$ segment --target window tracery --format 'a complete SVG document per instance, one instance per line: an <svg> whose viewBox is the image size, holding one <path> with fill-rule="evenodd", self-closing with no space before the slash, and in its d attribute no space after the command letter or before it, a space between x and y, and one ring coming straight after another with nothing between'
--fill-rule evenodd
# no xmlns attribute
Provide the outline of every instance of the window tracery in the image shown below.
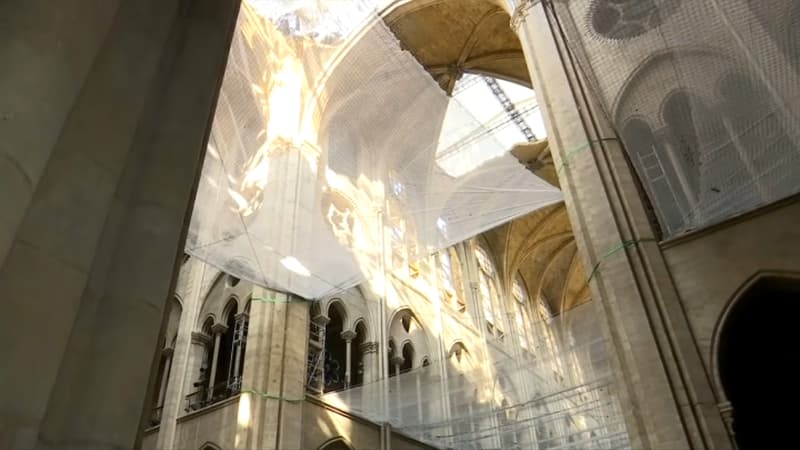
<svg viewBox="0 0 800 450"><path fill-rule="evenodd" d="M593 3L591 10L591 24L596 32L609 39L630 39L644 34L649 31L658 27L677 10L682 0L598 0Z"/></svg>
<svg viewBox="0 0 800 450"><path fill-rule="evenodd" d="M478 273L479 285L479 290L484 317L486 323L487 331L499 339L503 339L504 335L502 321L502 311L496 277L496 272L493 264L487 252L481 246L475 246L475 254L479 269Z"/></svg>
<svg viewBox="0 0 800 450"><path fill-rule="evenodd" d="M463 281L460 260L456 251L453 246L440 252L437 257L439 269L438 271L440 286L445 303L452 306L462 313L466 311L466 303L463 291Z"/></svg>
<svg viewBox="0 0 800 450"><path fill-rule="evenodd" d="M514 298L515 320L516 331L518 336L519 344L523 349L529 349L531 334L529 327L530 322L527 311L528 298L526 290L518 273L512 285L512 297Z"/></svg>

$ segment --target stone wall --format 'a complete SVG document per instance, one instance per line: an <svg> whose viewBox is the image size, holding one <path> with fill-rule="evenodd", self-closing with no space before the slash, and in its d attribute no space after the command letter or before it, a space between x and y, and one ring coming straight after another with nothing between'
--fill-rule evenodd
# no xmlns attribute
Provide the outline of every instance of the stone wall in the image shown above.
<svg viewBox="0 0 800 450"><path fill-rule="evenodd" d="M713 377L716 356L713 352L714 340L723 314L735 298L753 281L762 275L773 275L800 276L800 228L797 223L800 216L800 195L711 228L662 244L663 252L708 374ZM715 391L720 396L721 390L719 384L714 382Z"/></svg>
<svg viewBox="0 0 800 450"><path fill-rule="evenodd" d="M177 423L175 449L200 449L203 444L212 443L222 448L234 448L237 428L237 412L239 404L237 396L180 418Z"/></svg>
<svg viewBox="0 0 800 450"><path fill-rule="evenodd" d="M340 437L355 450L365 450L381 448L380 441L380 426L367 420L338 409L316 399L310 398L303 404L303 418L304 428L302 444L302 449L316 449L333 439ZM392 433L391 442L391 449L415 450L420 449L431 449L427 445L397 433Z"/></svg>

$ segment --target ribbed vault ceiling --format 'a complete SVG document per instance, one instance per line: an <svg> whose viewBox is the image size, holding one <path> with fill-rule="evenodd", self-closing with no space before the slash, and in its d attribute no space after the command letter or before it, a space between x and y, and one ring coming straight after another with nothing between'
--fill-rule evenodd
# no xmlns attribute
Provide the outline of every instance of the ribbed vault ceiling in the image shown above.
<svg viewBox="0 0 800 450"><path fill-rule="evenodd" d="M531 87L530 80L520 43L509 24L510 17L504 10L490 0L417 0L402 3L392 9L384 16L384 20L406 49L410 51L448 94L452 93L456 81L466 72L485 74Z"/></svg>
<svg viewBox="0 0 800 450"><path fill-rule="evenodd" d="M558 314L590 300L591 294L587 280L587 274L577 249L565 205L561 203L541 209L484 233L484 237L497 257L505 286L509 287L516 273L520 273L531 297L545 301L552 313ZM557 177L547 140L516 145L511 151L528 169L541 178L557 186Z"/></svg>
<svg viewBox="0 0 800 450"><path fill-rule="evenodd" d="M397 2L387 10L384 19L406 50L412 53L446 92L451 95L457 80L466 72L482 74L519 83L527 87L532 87L519 40L511 28L509 15L496 3L490 0L412 0ZM577 249L565 207L562 203L539 210L482 234L496 256L503 282L508 290L516 273L520 273L531 297L545 300L554 315L588 301L591 297L586 274ZM529 170L554 185L558 184L556 171L546 140L516 145L512 152Z"/></svg>

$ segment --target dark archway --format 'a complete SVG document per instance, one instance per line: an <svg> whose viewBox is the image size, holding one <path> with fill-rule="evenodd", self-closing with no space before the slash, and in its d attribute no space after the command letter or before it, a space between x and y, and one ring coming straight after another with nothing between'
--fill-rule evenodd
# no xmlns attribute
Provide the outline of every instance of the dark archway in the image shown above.
<svg viewBox="0 0 800 450"><path fill-rule="evenodd" d="M325 346L324 375L324 392L338 391L345 388L346 345L344 340L341 335L344 328L345 317L345 313L340 303L333 303L330 307L328 313L330 320L326 327Z"/></svg>
<svg viewBox="0 0 800 450"><path fill-rule="evenodd" d="M800 392L796 388L796 368L800 361L800 352L797 347L799 333L796 329L796 319L800 313L800 280L791 280L783 278L764 278L753 284L731 308L720 331L718 349L719 376L726 394L733 408L733 430L739 450L762 448L783 448L795 439L790 431L795 425L799 415L795 406L800 402Z"/></svg>
<svg viewBox="0 0 800 450"><path fill-rule="evenodd" d="M353 450L352 446L350 446L342 437L338 437L328 441L318 448L321 450Z"/></svg>
<svg viewBox="0 0 800 450"><path fill-rule="evenodd" d="M364 356L362 346L366 341L366 327L363 321L357 324L355 328L356 335L351 344L351 365L350 369L351 373L351 381L350 386L359 386L363 384L364 378Z"/></svg>
<svg viewBox="0 0 800 450"><path fill-rule="evenodd" d="M237 313L237 305L235 300L231 299L225 309L225 330L221 335L218 353L214 384L212 401L218 401L229 397L228 386L230 379L230 370L233 365L233 345L235 326L235 317Z"/></svg>
<svg viewBox="0 0 800 450"><path fill-rule="evenodd" d="M409 371L413 368L413 361L415 352L413 346L409 341L403 345L402 350L402 355L403 361L400 367L400 372L405 373Z"/></svg>

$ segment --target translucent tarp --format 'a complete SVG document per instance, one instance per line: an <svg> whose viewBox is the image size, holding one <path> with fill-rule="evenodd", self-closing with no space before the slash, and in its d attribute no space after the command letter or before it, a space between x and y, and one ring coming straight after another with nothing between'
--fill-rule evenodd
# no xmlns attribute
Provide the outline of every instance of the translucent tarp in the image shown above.
<svg viewBox="0 0 800 450"><path fill-rule="evenodd" d="M631 447L608 360L605 343L591 304L585 304L548 321L540 320L533 324L535 347L518 355L504 352L511 347L485 343L485 349L473 348L471 353L451 354L424 367L347 390L324 394L323 400L377 422L388 422L395 428L415 438L441 448L470 449L480 448L527 449L621 449Z"/></svg>
<svg viewBox="0 0 800 450"><path fill-rule="evenodd" d="M555 25L562 30L581 70L623 139L629 157L649 195L665 235L670 236L711 224L800 192L800 30L800 2L787 0L567 0L544 2L555 15ZM574 160L587 156L575 153Z"/></svg>
<svg viewBox="0 0 800 450"><path fill-rule="evenodd" d="M386 0L298 1L250 1L243 3L220 96L187 243L187 252L242 278L311 299L342 290L368 279L374 280L406 263L561 199L560 192L524 169L508 152L514 129L494 116L477 118L458 99L475 100L467 93L449 98L411 54L400 49L400 43L376 14ZM533 129L542 129L531 95L517 105L531 121Z"/></svg>

